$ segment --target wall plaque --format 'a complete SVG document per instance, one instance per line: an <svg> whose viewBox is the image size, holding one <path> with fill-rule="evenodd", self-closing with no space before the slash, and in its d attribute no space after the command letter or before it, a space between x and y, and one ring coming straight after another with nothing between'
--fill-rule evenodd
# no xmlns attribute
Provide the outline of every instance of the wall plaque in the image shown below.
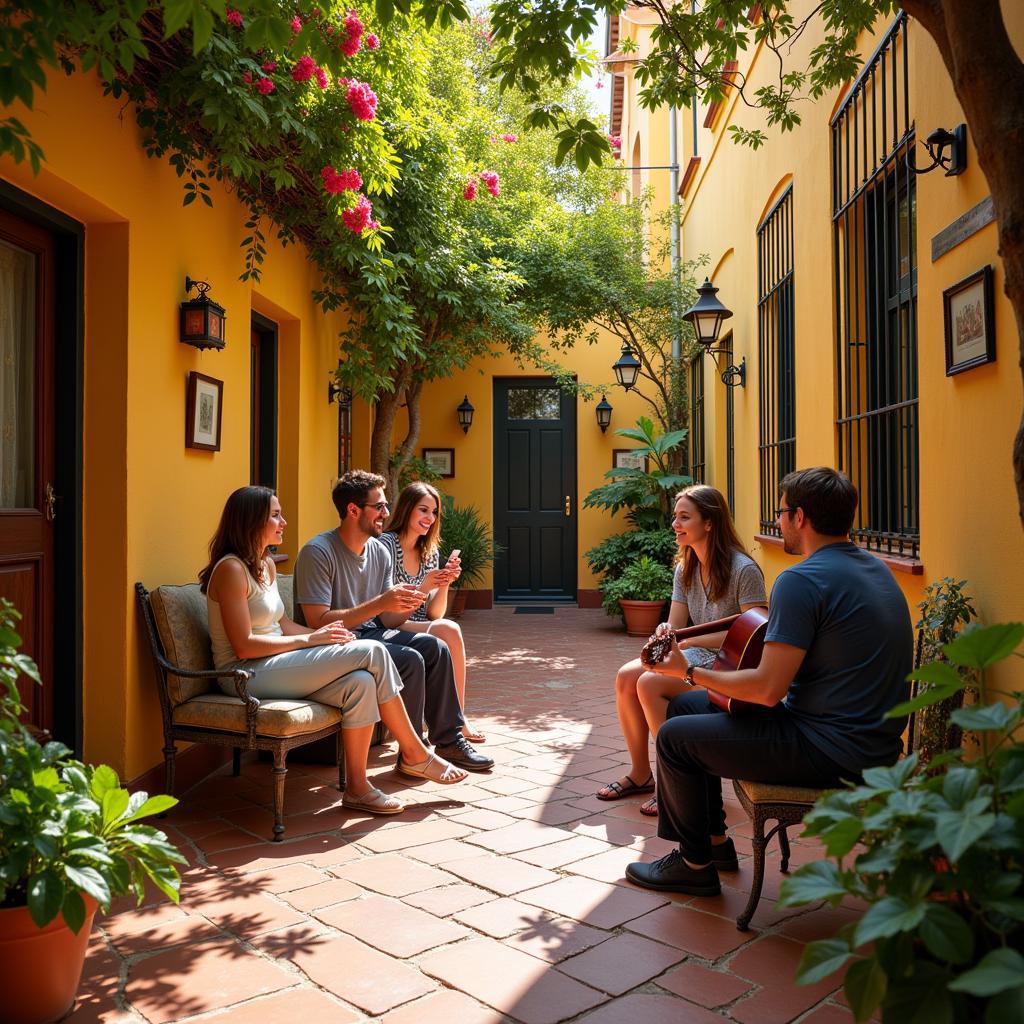
<svg viewBox="0 0 1024 1024"><path fill-rule="evenodd" d="M934 236L931 241L931 259L933 263L947 252L995 220L993 201L990 195Z"/></svg>

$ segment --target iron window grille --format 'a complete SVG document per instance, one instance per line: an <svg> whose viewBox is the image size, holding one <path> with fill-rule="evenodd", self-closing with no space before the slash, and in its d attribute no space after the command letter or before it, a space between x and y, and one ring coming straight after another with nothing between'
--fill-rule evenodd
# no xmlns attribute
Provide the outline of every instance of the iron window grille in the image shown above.
<svg viewBox="0 0 1024 1024"><path fill-rule="evenodd" d="M692 358L689 365L690 430L689 445L689 474L695 483L704 483L706 470L704 408L704 359L702 351Z"/></svg>
<svg viewBox="0 0 1024 1024"><path fill-rule="evenodd" d="M795 468L795 349L794 302L793 194L791 185L774 205L757 230L758 246L759 415L760 532L778 537L780 533L774 513L777 501L779 481Z"/></svg>
<svg viewBox="0 0 1024 1024"><path fill-rule="evenodd" d="M919 554L919 478L916 223L916 184L911 162L916 130L910 117L909 88L908 21L900 13L865 66L832 122L832 182L838 383L837 408L839 463L859 489L860 503L852 534L854 541L884 553L915 557Z"/></svg>

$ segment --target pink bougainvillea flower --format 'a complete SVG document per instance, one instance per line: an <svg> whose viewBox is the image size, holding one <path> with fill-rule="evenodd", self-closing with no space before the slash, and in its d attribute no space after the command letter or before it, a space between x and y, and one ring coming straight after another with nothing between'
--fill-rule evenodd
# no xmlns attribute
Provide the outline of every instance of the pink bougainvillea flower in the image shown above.
<svg viewBox="0 0 1024 1024"><path fill-rule="evenodd" d="M491 196L496 197L500 196L500 184L499 175L493 171L481 171L478 176L485 186Z"/></svg>
<svg viewBox="0 0 1024 1024"><path fill-rule="evenodd" d="M352 168L338 172L331 166L327 165L320 171L326 192L337 194L345 190L356 191L362 186L362 178L358 171Z"/></svg>
<svg viewBox="0 0 1024 1024"><path fill-rule="evenodd" d="M276 61L267 61L262 64L262 68L264 72L270 73L276 70L278 65Z"/></svg>
<svg viewBox="0 0 1024 1024"><path fill-rule="evenodd" d="M365 43L369 50L376 50L380 45L380 41L377 35L373 33L369 33L366 37Z"/></svg>
<svg viewBox="0 0 1024 1024"><path fill-rule="evenodd" d="M463 190L463 197L468 201L474 201L477 195L477 185L475 179L470 179L466 184Z"/></svg>
<svg viewBox="0 0 1024 1024"><path fill-rule="evenodd" d="M329 77L326 71L322 68L318 66L314 72L318 85L321 90L326 90L329 85Z"/></svg>
<svg viewBox="0 0 1024 1024"><path fill-rule="evenodd" d="M229 25L235 28L243 28L243 18L240 12L229 7L226 12L226 20Z"/></svg>
<svg viewBox="0 0 1024 1024"><path fill-rule="evenodd" d="M353 79L348 86L346 97L350 108L355 116L361 121L370 121L374 119L377 105L377 98L368 84Z"/></svg>
<svg viewBox="0 0 1024 1024"><path fill-rule="evenodd" d="M275 83L270 79L266 77L261 77L257 82L257 88L260 93L267 96L275 90Z"/></svg>
<svg viewBox="0 0 1024 1024"><path fill-rule="evenodd" d="M298 34L302 30L303 24L301 17L297 15L291 20L290 25L291 29L294 34Z"/></svg>
<svg viewBox="0 0 1024 1024"><path fill-rule="evenodd" d="M514 134L505 133L500 136L501 140L507 143L516 143L518 140L518 136Z"/></svg>
<svg viewBox="0 0 1024 1024"><path fill-rule="evenodd" d="M350 10L345 18L344 25L346 37L342 44L342 51L346 56L351 57L355 55L361 47L361 38L364 32L364 25L355 10Z"/></svg>
<svg viewBox="0 0 1024 1024"><path fill-rule="evenodd" d="M365 195L359 194L355 207L342 211L342 220L346 228L359 235L367 228L374 230L379 227L379 223L372 219L372 203Z"/></svg>
<svg viewBox="0 0 1024 1024"><path fill-rule="evenodd" d="M315 62L309 55L303 55L296 63L291 72L292 78L297 82L304 82L309 80L313 75L317 67Z"/></svg>
<svg viewBox="0 0 1024 1024"><path fill-rule="evenodd" d="M245 71L242 76L243 80L246 84L252 84L253 80L253 76L251 72Z"/></svg>

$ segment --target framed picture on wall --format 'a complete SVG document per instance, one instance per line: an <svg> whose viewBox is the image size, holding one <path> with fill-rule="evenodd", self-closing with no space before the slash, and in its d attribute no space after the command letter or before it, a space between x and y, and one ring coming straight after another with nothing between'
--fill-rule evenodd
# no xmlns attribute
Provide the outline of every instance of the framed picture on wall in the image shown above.
<svg viewBox="0 0 1024 1024"><path fill-rule="evenodd" d="M649 472L648 457L633 449L613 449L612 469L617 469L628 468L641 470L645 472Z"/></svg>
<svg viewBox="0 0 1024 1024"><path fill-rule="evenodd" d="M185 447L210 451L219 451L221 446L222 404L223 381L193 371L188 374L186 396L186 426Z"/></svg>
<svg viewBox="0 0 1024 1024"><path fill-rule="evenodd" d="M995 344L993 270L991 264L986 266L943 291L946 375L951 376L980 365L995 361L996 355Z"/></svg>
<svg viewBox="0 0 1024 1024"><path fill-rule="evenodd" d="M423 448L423 459L429 466L443 478L451 478L455 476L454 465L454 448Z"/></svg>

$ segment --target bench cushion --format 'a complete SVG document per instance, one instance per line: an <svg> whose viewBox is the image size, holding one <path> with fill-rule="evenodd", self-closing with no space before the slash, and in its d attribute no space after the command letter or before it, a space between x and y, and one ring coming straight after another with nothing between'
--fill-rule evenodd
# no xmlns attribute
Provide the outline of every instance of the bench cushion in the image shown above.
<svg viewBox="0 0 1024 1024"><path fill-rule="evenodd" d="M154 589L149 597L159 637L167 660L181 668L191 670L208 670L213 668L208 626L206 596L200 591L198 583L179 586L161 586ZM168 673L168 686L171 705L174 707L211 689L212 681L204 679L194 680Z"/></svg>
<svg viewBox="0 0 1024 1024"><path fill-rule="evenodd" d="M311 701L280 699L265 699L260 701L256 730L259 735L281 737L315 732L340 723L343 717L337 708ZM207 692L192 698L174 708L172 716L174 725L240 733L247 732L245 707L238 698L218 692Z"/></svg>
<svg viewBox="0 0 1024 1024"><path fill-rule="evenodd" d="M753 782L745 780L735 780L735 785L742 788L743 792L752 803L773 803L812 804L827 790L767 783Z"/></svg>

